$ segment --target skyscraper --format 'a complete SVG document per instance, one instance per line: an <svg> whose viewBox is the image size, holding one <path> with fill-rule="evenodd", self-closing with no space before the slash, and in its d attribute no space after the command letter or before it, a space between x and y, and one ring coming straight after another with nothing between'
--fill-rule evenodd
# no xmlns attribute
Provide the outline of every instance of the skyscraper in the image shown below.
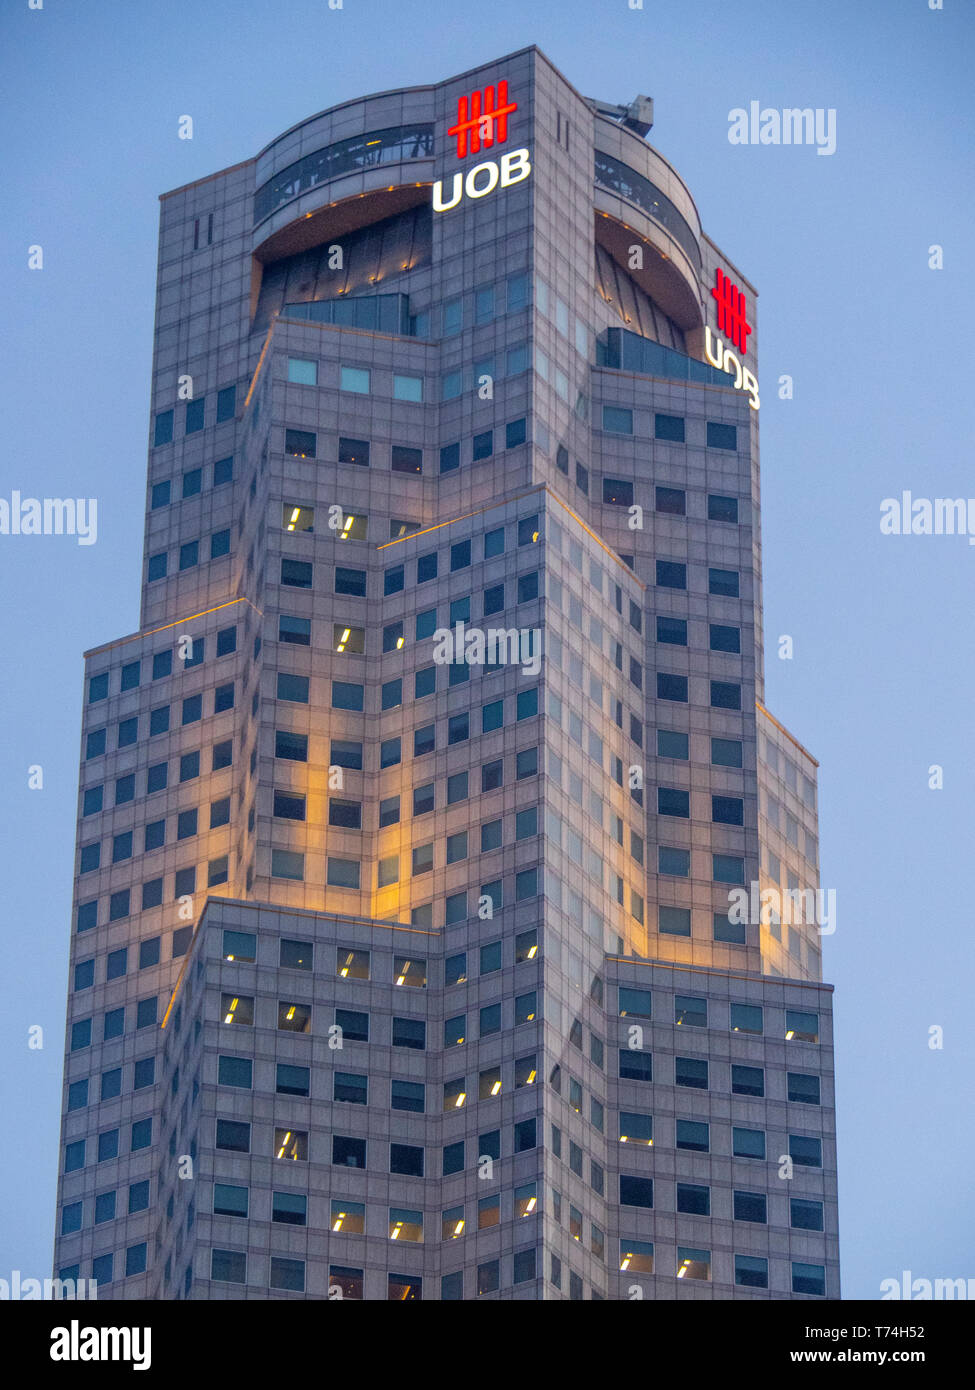
<svg viewBox="0 0 975 1390"><path fill-rule="evenodd" d="M764 709L755 289L704 233L689 189L650 143L650 99L619 105L582 97L535 47L437 84L351 100L300 123L253 158L162 197L141 628L87 655L56 1263L61 1278L97 1279L100 1298L632 1299L838 1297L830 994L821 978L815 759Z"/></svg>

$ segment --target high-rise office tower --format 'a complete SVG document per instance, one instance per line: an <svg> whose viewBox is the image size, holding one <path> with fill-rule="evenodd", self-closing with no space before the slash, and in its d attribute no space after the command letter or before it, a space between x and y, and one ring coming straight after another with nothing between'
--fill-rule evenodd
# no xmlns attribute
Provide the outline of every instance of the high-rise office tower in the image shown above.
<svg viewBox="0 0 975 1390"><path fill-rule="evenodd" d="M256 157L162 197L141 630L87 654L56 1268L63 1278L97 1279L100 1298L776 1298L838 1296L830 992L821 980L815 761L763 707L755 289L706 235L681 177L648 142L652 102L617 106L582 97L535 47L445 81L341 103L285 132Z"/></svg>

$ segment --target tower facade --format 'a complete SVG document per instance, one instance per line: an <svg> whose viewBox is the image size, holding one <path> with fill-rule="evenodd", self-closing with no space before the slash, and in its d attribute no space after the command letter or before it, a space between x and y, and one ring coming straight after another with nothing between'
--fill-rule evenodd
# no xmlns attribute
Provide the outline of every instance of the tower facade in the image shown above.
<svg viewBox="0 0 975 1390"><path fill-rule="evenodd" d="M141 630L87 654L55 1272L63 1279L97 1279L99 1298L811 1298L839 1296L830 988L821 980L815 761L763 707L756 291L704 233L689 189L648 140L652 103L617 107L582 97L535 47L440 83L350 101L300 123L252 159L162 197Z"/></svg>

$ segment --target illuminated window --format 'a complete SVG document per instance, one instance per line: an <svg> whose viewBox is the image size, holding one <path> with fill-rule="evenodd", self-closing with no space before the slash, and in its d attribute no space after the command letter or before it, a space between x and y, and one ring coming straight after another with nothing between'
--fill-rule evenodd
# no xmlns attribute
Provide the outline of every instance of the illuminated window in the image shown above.
<svg viewBox="0 0 975 1390"><path fill-rule="evenodd" d="M624 1017L639 1017L648 1019L652 1017L652 997L650 992L628 987L620 986L618 991L619 997L619 1016Z"/></svg>
<svg viewBox="0 0 975 1390"><path fill-rule="evenodd" d="M478 1099L483 1100L490 1099L499 1095L502 1089L501 1068L498 1066L482 1071L479 1076L479 1086Z"/></svg>
<svg viewBox="0 0 975 1390"><path fill-rule="evenodd" d="M421 1211L391 1207L389 1211L389 1239L407 1242L420 1243L423 1239L423 1215Z"/></svg>
<svg viewBox="0 0 975 1390"><path fill-rule="evenodd" d="M338 653L360 654L364 652L365 646L365 629L360 627L354 627L336 622L333 626L333 649Z"/></svg>
<svg viewBox="0 0 975 1390"><path fill-rule="evenodd" d="M530 1216L538 1210L537 1193L537 1183L533 1181L519 1186L514 1189L514 1214L516 1219Z"/></svg>
<svg viewBox="0 0 975 1390"><path fill-rule="evenodd" d="M369 466L370 456L370 445L368 441L340 436L338 443L338 462L362 466Z"/></svg>
<svg viewBox="0 0 975 1390"><path fill-rule="evenodd" d="M365 1222L365 1204L354 1202L343 1199L332 1199L331 1204L330 1225L333 1233L341 1232L345 1234L363 1234Z"/></svg>
<svg viewBox="0 0 975 1390"><path fill-rule="evenodd" d="M466 1016L462 1014L448 1019L444 1022L444 1047L462 1045L466 1039Z"/></svg>
<svg viewBox="0 0 975 1390"><path fill-rule="evenodd" d="M677 1253L677 1278L711 1280L711 1258L710 1251L678 1246Z"/></svg>
<svg viewBox="0 0 975 1390"><path fill-rule="evenodd" d="M446 957L444 969L444 981L445 985L464 983L467 979L467 960L466 951Z"/></svg>
<svg viewBox="0 0 975 1390"><path fill-rule="evenodd" d="M363 1300L363 1270L337 1265L329 1265L329 1289L340 1290L342 1299L359 1301Z"/></svg>
<svg viewBox="0 0 975 1390"><path fill-rule="evenodd" d="M221 998L221 1016L225 1024L253 1025L254 1007L254 998L237 996L230 993L224 993Z"/></svg>
<svg viewBox="0 0 975 1390"><path fill-rule="evenodd" d="M525 1056L515 1060L514 1082L515 1088L537 1084L537 1061L535 1053Z"/></svg>
<svg viewBox="0 0 975 1390"><path fill-rule="evenodd" d="M426 987L427 981L427 964L426 959L399 957L394 958L393 976L396 985L420 988Z"/></svg>
<svg viewBox="0 0 975 1390"><path fill-rule="evenodd" d="M816 1013L787 1010L786 1015L786 1039L815 1043L819 1042L819 1019Z"/></svg>
<svg viewBox="0 0 975 1390"><path fill-rule="evenodd" d="M624 1143L631 1143L640 1145L653 1146L653 1124L651 1115L643 1112L633 1112L621 1111L619 1115L619 1142Z"/></svg>
<svg viewBox="0 0 975 1390"><path fill-rule="evenodd" d="M384 626L383 631L382 649L383 653L402 649L405 641L404 634L404 623L400 620Z"/></svg>
<svg viewBox="0 0 975 1390"><path fill-rule="evenodd" d="M294 457L301 457L316 458L316 433L292 429L286 429L285 436L285 453Z"/></svg>
<svg viewBox="0 0 975 1390"><path fill-rule="evenodd" d="M284 967L308 970L312 969L314 947L312 942L308 941L292 939L282 939L280 945L280 965Z"/></svg>
<svg viewBox="0 0 975 1390"><path fill-rule="evenodd" d="M515 997L515 1009L514 1024L517 1025L535 1020L537 1008L536 993L532 991Z"/></svg>
<svg viewBox="0 0 975 1390"><path fill-rule="evenodd" d="M285 530L292 532L300 531L313 532L314 526L314 508L304 504L285 502L282 508L282 525Z"/></svg>
<svg viewBox="0 0 975 1390"><path fill-rule="evenodd" d="M684 1026L707 1027L707 1000L702 998L683 996L675 996L675 1023Z"/></svg>
<svg viewBox="0 0 975 1390"><path fill-rule="evenodd" d="M653 1274L654 1270L654 1248L652 1243L624 1238L620 1242L620 1272Z"/></svg>
<svg viewBox="0 0 975 1390"><path fill-rule="evenodd" d="M448 1240L456 1239L462 1236L465 1230L465 1222L464 1207L460 1205L443 1211L441 1221L441 1240Z"/></svg>
<svg viewBox="0 0 975 1390"><path fill-rule="evenodd" d="M341 525L333 531L338 540L366 540L368 530L368 517L361 513L350 511L343 511L341 518Z"/></svg>
<svg viewBox="0 0 975 1390"><path fill-rule="evenodd" d="M306 1005L287 1002L279 1002L277 1026L279 1030L306 1033L310 1032L311 1018L311 1007Z"/></svg>
<svg viewBox="0 0 975 1390"><path fill-rule="evenodd" d="M730 1009L730 1030L753 1035L762 1035L764 1030L763 1025L763 1009L759 1006L732 1003Z"/></svg>
<svg viewBox="0 0 975 1390"><path fill-rule="evenodd" d="M515 941L515 963L518 964L535 959L538 953L537 928L532 928L517 935Z"/></svg>
<svg viewBox="0 0 975 1390"><path fill-rule="evenodd" d="M295 1161L307 1161L308 1155L308 1133L279 1127L274 1130L274 1158Z"/></svg>
<svg viewBox="0 0 975 1390"><path fill-rule="evenodd" d="M466 1082L465 1077L460 1077L443 1084L443 1112L464 1108L467 1099Z"/></svg>

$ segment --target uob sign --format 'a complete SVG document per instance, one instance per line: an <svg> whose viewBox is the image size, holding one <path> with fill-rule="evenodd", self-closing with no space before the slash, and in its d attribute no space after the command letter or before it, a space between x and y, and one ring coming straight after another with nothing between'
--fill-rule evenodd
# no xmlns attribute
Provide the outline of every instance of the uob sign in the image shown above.
<svg viewBox="0 0 975 1390"><path fill-rule="evenodd" d="M464 158L469 152L473 154L506 140L508 116L517 110L517 103L509 102L507 80L497 84L459 98L456 122L447 132L457 140L457 158ZM452 175L450 195L444 198L444 180L438 180L433 187L433 210L443 212L458 206L464 197L475 200L486 196L499 186L503 188L522 181L531 174L529 149L522 148L502 154L499 161L487 160L475 165L465 173L458 171Z"/></svg>

